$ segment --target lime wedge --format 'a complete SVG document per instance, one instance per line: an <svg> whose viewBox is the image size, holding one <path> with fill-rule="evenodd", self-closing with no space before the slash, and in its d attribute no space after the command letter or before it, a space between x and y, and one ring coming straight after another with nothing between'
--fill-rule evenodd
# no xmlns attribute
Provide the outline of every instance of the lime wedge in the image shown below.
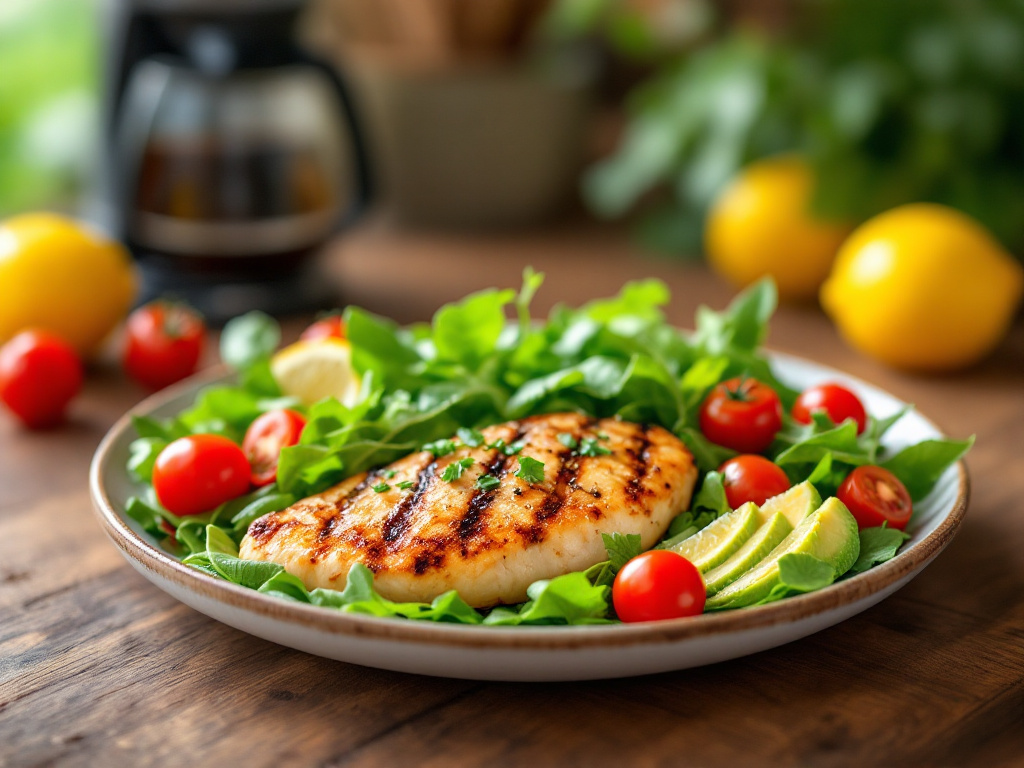
<svg viewBox="0 0 1024 768"><path fill-rule="evenodd" d="M706 594L710 597L739 578L769 554L794 529L784 514L776 513L753 534L742 546L720 565L705 574Z"/></svg>
<svg viewBox="0 0 1024 768"><path fill-rule="evenodd" d="M700 572L704 573L725 561L752 536L760 524L760 519L757 506L749 503L720 517L698 532L670 549L692 562Z"/></svg>
<svg viewBox="0 0 1024 768"><path fill-rule="evenodd" d="M860 543L857 522L842 502L833 497L828 499L820 508L807 518L759 563L733 583L725 587L707 600L706 610L743 607L756 603L766 596L779 581L779 560L783 555L791 553L808 553L831 565L837 577L849 570L859 554Z"/></svg>
<svg viewBox="0 0 1024 768"><path fill-rule="evenodd" d="M765 501L760 510L762 524L767 523L775 514L780 513L785 516L793 528L797 527L804 519L820 507L822 501L818 492L810 482L803 482L774 497Z"/></svg>

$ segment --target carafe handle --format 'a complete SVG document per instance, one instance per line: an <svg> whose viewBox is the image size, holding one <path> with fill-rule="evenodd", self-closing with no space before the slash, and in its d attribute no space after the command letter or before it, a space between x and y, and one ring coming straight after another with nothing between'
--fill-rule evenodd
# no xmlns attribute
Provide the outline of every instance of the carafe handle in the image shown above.
<svg viewBox="0 0 1024 768"><path fill-rule="evenodd" d="M355 108L347 85L338 70L327 62L309 54L300 48L294 47L293 54L295 63L308 66L324 74L332 86L337 96L350 131L355 173L355 187L352 202L347 211L342 214L336 225L336 230L344 229L360 217L371 201L374 194L370 163L366 149L366 144L357 112Z"/></svg>

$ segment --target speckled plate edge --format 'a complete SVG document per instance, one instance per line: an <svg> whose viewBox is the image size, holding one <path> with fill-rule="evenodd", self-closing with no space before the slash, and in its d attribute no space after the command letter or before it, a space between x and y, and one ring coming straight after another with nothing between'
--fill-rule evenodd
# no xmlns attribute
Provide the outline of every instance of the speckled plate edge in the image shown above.
<svg viewBox="0 0 1024 768"><path fill-rule="evenodd" d="M147 398L116 422L98 446L90 470L90 493L103 529L132 565L150 580L201 611L248 631L291 645L280 633L254 630L252 621L227 619L208 609L212 600L238 619L239 611L259 617L320 635L403 644L423 648L438 646L451 649L501 651L546 651L639 649L667 644L684 645L689 641L725 639L730 636L797 623L808 628L791 637L750 644L751 648L704 657L697 664L743 655L805 636L863 610L899 588L931 562L951 541L966 514L970 485L966 467L961 460L942 477L956 485L952 500L930 532L887 563L822 590L764 606L654 623L610 626L489 628L389 619L343 613L272 597L214 578L182 564L134 531L110 498L105 478L112 473L124 473L123 464L115 463L113 448L131 428L131 415L148 414L225 377L224 369L212 369ZM432 674L497 679L575 679L619 676L615 671L592 674L557 674L461 673L461 669L421 669L417 663L377 663L361 654L351 659L343 652L321 654L381 667ZM770 353L783 379L791 365L813 371L817 380L840 380L853 386L860 393L901 403L898 398L854 377L798 357ZM675 664L636 665L627 674L693 666L683 653ZM913 416L938 435L942 431L918 413ZM306 642L294 646L319 653ZM852 606L832 621L827 616Z"/></svg>

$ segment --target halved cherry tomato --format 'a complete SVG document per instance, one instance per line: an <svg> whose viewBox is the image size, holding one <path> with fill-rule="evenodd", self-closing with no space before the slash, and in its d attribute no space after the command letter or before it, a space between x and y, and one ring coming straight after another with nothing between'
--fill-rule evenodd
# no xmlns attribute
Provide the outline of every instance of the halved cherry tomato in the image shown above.
<svg viewBox="0 0 1024 768"><path fill-rule="evenodd" d="M839 488L836 495L847 507L856 519L860 529L880 526L885 522L890 527L904 530L911 517L913 509L910 494L900 480L888 470L874 465L864 465L856 468L848 475Z"/></svg>
<svg viewBox="0 0 1024 768"><path fill-rule="evenodd" d="M743 453L759 453L769 446L782 425L782 407L778 396L773 389L753 378L740 377L728 380L717 385L704 401L700 413L700 426L703 433L712 442Z"/></svg>
<svg viewBox="0 0 1024 768"><path fill-rule="evenodd" d="M16 335L0 348L0 399L24 425L31 429L39 429L55 426L63 419L67 404L80 391L84 377L83 366L75 350L61 338L45 331L27 330Z"/></svg>
<svg viewBox="0 0 1024 768"><path fill-rule="evenodd" d="M666 550L651 550L636 556L624 565L614 580L612 594L616 614L624 622L650 621L696 615L703 612L706 597L704 581L699 571L690 561L673 552Z"/></svg>
<svg viewBox="0 0 1024 768"><path fill-rule="evenodd" d="M249 489L250 465L241 448L226 437L209 434L196 434L177 439L161 451L154 465L152 481L158 500L169 511L180 516L200 514L241 495Z"/></svg>
<svg viewBox="0 0 1024 768"><path fill-rule="evenodd" d="M338 338L342 339L346 338L344 321L341 315L333 314L316 321L306 328L302 333L300 338L305 341L313 341L326 338Z"/></svg>
<svg viewBox="0 0 1024 768"><path fill-rule="evenodd" d="M302 431L306 424L306 419L295 411L287 409L276 409L263 414L253 421L249 427L243 440L242 449L251 467L251 483L256 486L268 485L276 480L277 471L280 453L283 448L297 444Z"/></svg>
<svg viewBox="0 0 1024 768"><path fill-rule="evenodd" d="M127 321L126 333L127 339L122 365L132 378L151 389L160 389L191 375L196 369L204 344L206 328L202 318L193 310L185 305L163 301L154 301L133 311Z"/></svg>
<svg viewBox="0 0 1024 768"><path fill-rule="evenodd" d="M824 411L834 423L839 424L851 417L856 422L858 435L866 429L867 417L866 411L861 401L852 391L838 384L828 383L809 388L799 395L792 410L793 419L800 423L809 424L812 420L812 413L816 411Z"/></svg>
<svg viewBox="0 0 1024 768"><path fill-rule="evenodd" d="M785 472L773 462L759 455L747 454L732 458L722 464L718 471L722 474L726 496L730 507L735 509L748 502L752 502L760 506L768 499L789 489L791 484Z"/></svg>

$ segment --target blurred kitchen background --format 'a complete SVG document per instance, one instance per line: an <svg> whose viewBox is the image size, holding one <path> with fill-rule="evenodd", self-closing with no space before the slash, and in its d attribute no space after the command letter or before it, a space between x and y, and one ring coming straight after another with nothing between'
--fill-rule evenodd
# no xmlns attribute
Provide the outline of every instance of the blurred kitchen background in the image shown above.
<svg viewBox="0 0 1024 768"><path fill-rule="evenodd" d="M812 301L845 235L872 216L909 202L936 202L966 214L989 231L1002 251L1024 254L1024 2L1017 0L319 0L207 0L4 0L0 6L0 217L37 209L54 209L92 220L128 244L144 269L148 294L183 294L216 320L256 305L281 314L345 299L313 266L327 245L345 241L346 232L371 230L370 244L422 244L424 260L448 246L513 237L536 247L550 231L627 232L633 247L651 256L695 260L710 252L713 267L738 286L765 272L776 274L783 297ZM291 48L291 20L302 8L294 33L306 54ZM759 241L775 240L775 253L759 253ZM328 63L344 82L344 89L315 59Z"/></svg>

